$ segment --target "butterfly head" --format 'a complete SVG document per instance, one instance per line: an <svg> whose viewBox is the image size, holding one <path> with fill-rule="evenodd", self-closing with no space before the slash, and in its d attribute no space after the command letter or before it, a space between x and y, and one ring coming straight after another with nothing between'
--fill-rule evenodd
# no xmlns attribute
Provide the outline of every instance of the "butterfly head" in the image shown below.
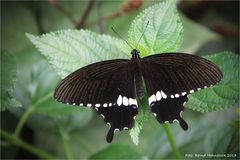
<svg viewBox="0 0 240 160"><path fill-rule="evenodd" d="M140 58L139 53L140 53L137 49L133 49L131 52L132 58Z"/></svg>

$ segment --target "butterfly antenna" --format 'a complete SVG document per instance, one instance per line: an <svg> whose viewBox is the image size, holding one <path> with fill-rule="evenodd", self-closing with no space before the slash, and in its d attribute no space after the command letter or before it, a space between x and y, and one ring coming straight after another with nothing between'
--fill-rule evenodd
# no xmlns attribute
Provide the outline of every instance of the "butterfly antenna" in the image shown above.
<svg viewBox="0 0 240 160"><path fill-rule="evenodd" d="M127 46L129 46L133 49L134 49L129 43L129 42L122 37L117 33L113 27L112 28L113 32L124 41L129 45Z"/></svg>
<svg viewBox="0 0 240 160"><path fill-rule="evenodd" d="M150 21L148 21L142 34L138 41L137 46L136 44L136 48L137 48L146 30L148 26L149 22Z"/></svg>

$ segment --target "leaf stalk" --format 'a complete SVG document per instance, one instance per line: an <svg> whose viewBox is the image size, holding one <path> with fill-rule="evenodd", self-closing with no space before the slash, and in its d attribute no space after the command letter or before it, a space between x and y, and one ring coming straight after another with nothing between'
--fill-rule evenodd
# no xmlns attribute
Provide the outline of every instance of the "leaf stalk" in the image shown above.
<svg viewBox="0 0 240 160"><path fill-rule="evenodd" d="M37 102L30 106L28 108L21 118L18 124L17 123L17 127L16 127L14 135L17 137L19 137L19 136L24 125L30 116L36 109L36 108L47 100L51 98L53 94L52 92L48 94L43 97L37 101Z"/></svg>
<svg viewBox="0 0 240 160"><path fill-rule="evenodd" d="M168 124L164 124L163 127L167 136L169 142L171 146L172 150L175 155L176 159L180 159L181 157L181 155L179 149L178 149L173 136L169 128L169 125Z"/></svg>
<svg viewBox="0 0 240 160"><path fill-rule="evenodd" d="M0 132L0 137L6 140L12 144L14 145L22 148L29 152L34 154L40 157L40 158L47 159L56 159L55 157L38 148L23 141L17 137L11 134L6 131L5 132L2 128Z"/></svg>

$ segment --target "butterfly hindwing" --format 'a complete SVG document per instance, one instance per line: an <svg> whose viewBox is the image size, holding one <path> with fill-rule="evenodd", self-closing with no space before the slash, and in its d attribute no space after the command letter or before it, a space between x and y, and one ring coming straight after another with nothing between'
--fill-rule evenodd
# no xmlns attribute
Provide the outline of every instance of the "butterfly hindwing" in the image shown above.
<svg viewBox="0 0 240 160"><path fill-rule="evenodd" d="M130 129L133 127L134 123L134 117L137 115L138 111L137 106L135 105L127 106L121 105L123 106L116 106L104 108L98 108L97 110L99 114L103 117L105 123L109 125L109 127L110 127L106 138L107 142L111 142L113 138L114 134L114 132L119 131Z"/></svg>
<svg viewBox="0 0 240 160"><path fill-rule="evenodd" d="M150 104L150 108L159 123L169 123L178 122L183 129L186 130L188 129L188 125L187 124L182 117L182 115L181 115L184 110L183 104L187 101L187 96L183 96L178 98L172 99L168 99L170 98L160 100L160 101L153 102Z"/></svg>
<svg viewBox="0 0 240 160"><path fill-rule="evenodd" d="M169 122L178 121L183 129L188 129L187 124L179 114L184 110L183 105L187 100L187 94L189 94L208 87L217 83L221 80L222 74L220 70L216 65L209 61L205 59L198 56L180 53L168 53L166 54L159 54L146 57L142 59L141 69L144 79L149 99L149 105L153 113L157 119L160 123Z"/></svg>

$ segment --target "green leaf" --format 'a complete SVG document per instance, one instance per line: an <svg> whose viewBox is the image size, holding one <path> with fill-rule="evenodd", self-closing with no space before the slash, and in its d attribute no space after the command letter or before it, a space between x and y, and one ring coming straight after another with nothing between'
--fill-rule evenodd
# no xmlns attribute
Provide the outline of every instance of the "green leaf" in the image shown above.
<svg viewBox="0 0 240 160"><path fill-rule="evenodd" d="M136 120L134 126L130 131L130 135L132 139L133 143L134 142L137 146L139 142L139 135L142 128L142 123L140 122L137 121L139 120Z"/></svg>
<svg viewBox="0 0 240 160"><path fill-rule="evenodd" d="M168 0L152 6L146 9L139 14L132 23L130 27L128 37L129 35L129 42L132 46L136 47L139 40L143 33L144 34L137 48L140 50L142 56L147 56L145 55L160 53L173 51L177 51L180 46L182 42L183 36L183 29L181 21L176 8L176 1ZM147 28L146 27L148 20L149 22ZM145 27L146 28L145 33L144 31Z"/></svg>
<svg viewBox="0 0 240 160"><path fill-rule="evenodd" d="M31 116L27 123L34 129L39 131L40 130L44 130L48 129L55 132L56 130L54 119L58 121L65 126L66 130L70 131L77 128L81 128L85 126L91 119L93 114L91 109L62 104L54 100L53 95L54 90L60 80L60 78L49 64L45 60L41 60L42 57L38 56L39 62L34 65L29 63L27 67L31 69L23 77L22 74L17 75L21 78L20 81L21 81L17 87L17 91L16 93L19 98L24 106L24 110L25 109L31 106L32 107L38 104L38 105L34 111L34 116ZM29 53L26 52L19 55L18 59L21 60L27 57L32 57L33 55L37 55L34 51L33 53L29 52ZM26 72L26 68L22 64L19 69L19 73ZM16 110L10 110L19 116L22 114Z"/></svg>
<svg viewBox="0 0 240 160"><path fill-rule="evenodd" d="M140 101L140 105L141 107L139 109L137 117L136 115L135 123L134 127L130 130L129 135L130 133L131 138L135 145L138 145L139 141L139 135L142 128L143 123L149 120L152 116L152 115L149 110L148 101L146 96L144 99ZM145 91L145 95L147 94Z"/></svg>
<svg viewBox="0 0 240 160"><path fill-rule="evenodd" d="M48 61L52 64L54 68L62 78L79 68L80 68L88 64L93 63L99 61L112 59L123 58L128 57L116 47L115 41L112 37L105 35L99 35L93 32L85 30L64 30L50 33L40 36L36 36L29 34L26 35L36 47L40 50L43 55L47 57Z"/></svg>
<svg viewBox="0 0 240 160"><path fill-rule="evenodd" d="M113 144L99 152L90 157L90 159L138 159L142 157L142 156L136 149L129 146L130 145L118 144Z"/></svg>
<svg viewBox="0 0 240 160"><path fill-rule="evenodd" d="M16 61L14 55L11 54L4 50L1 50L1 89L1 101L0 110L2 111L10 107L19 107L22 105L14 98L13 93L14 86L16 79Z"/></svg>
<svg viewBox="0 0 240 160"><path fill-rule="evenodd" d="M189 100L186 104L186 108L201 112L210 112L231 107L239 102L239 80L240 82L239 75L240 72L239 67L239 55L229 52L222 52L217 54L208 56L205 57L219 66L223 73L223 78L220 82L219 84L207 89L202 90L193 94L189 95Z"/></svg>

